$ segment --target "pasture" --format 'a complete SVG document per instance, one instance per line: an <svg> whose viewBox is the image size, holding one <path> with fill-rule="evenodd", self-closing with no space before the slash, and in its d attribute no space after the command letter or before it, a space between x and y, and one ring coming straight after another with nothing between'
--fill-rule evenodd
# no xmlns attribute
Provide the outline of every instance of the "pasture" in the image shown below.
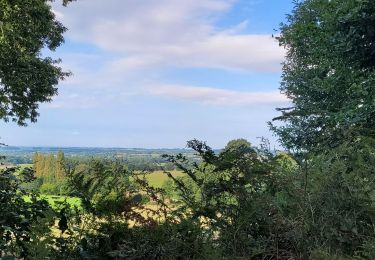
<svg viewBox="0 0 375 260"><path fill-rule="evenodd" d="M66 203L73 207L77 207L79 210L81 207L81 199L77 197L62 196L52 195L47 195L44 194L40 195L40 198L45 200L55 209L59 208L59 206L65 203ZM25 195L24 200L27 202L31 202L31 201L30 197L26 196Z"/></svg>

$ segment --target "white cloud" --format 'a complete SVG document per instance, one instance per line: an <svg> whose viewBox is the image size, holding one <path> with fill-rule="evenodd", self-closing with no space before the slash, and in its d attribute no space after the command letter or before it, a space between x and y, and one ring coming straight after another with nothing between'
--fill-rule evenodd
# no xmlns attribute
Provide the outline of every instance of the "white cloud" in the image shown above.
<svg viewBox="0 0 375 260"><path fill-rule="evenodd" d="M238 106L244 106L266 104L279 104L288 102L288 99L277 91L265 92L248 92L227 90L207 87L186 86L180 85L153 85L145 88L145 92L152 95L176 99L188 100L208 104L215 105Z"/></svg>
<svg viewBox="0 0 375 260"><path fill-rule="evenodd" d="M283 102L286 100L277 92L242 92L211 88L188 86L183 85L177 86L166 85L162 83L167 81L159 69L182 68L213 68L234 71L267 72L279 72L284 52L270 35L243 33L250 22L246 20L233 26L218 28L216 23L224 13L232 8L236 1L232 0L109 0L81 0L74 3L67 8L63 8L55 1L54 8L57 15L69 29L67 38L98 46L104 51L91 50L82 53L81 49L72 49L62 54L64 68L73 71L74 75L66 80L62 86L63 92L47 107L58 109L89 109L117 102L126 102L132 97L147 94L202 102L207 104L224 105L246 105ZM151 83L158 82L156 86L148 87Z"/></svg>
<svg viewBox="0 0 375 260"><path fill-rule="evenodd" d="M218 18L227 11L235 4L235 0L111 0L80 0L64 10L56 6L57 12L65 14L60 18L69 29L68 37L79 41L92 43L101 48L116 54L118 59L112 65L114 69L125 71L150 67L170 66L215 68L235 70L276 72L280 70L280 64L284 56L284 52L270 35L254 35L242 33L247 26L248 20L229 28L220 29L215 25Z"/></svg>

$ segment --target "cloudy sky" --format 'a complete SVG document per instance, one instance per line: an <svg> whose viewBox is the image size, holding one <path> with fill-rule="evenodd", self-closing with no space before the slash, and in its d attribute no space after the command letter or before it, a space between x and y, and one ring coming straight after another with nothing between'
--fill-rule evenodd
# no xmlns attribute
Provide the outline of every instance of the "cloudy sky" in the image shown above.
<svg viewBox="0 0 375 260"><path fill-rule="evenodd" d="M187 140L195 138L206 141L213 147L220 148L233 138L246 138L254 143L258 142L257 137L264 136L274 140L265 123L277 115L274 108L286 105L288 101L278 91L284 51L271 36L292 8L292 0L80 0L65 8L55 3L53 7L55 14L69 30L65 35L66 41L53 56L63 58L62 66L74 75L59 85L59 94L51 103L41 105L39 121L26 127L19 127L12 123L2 123L1 141L11 145L38 146L132 147L155 148L183 148Z"/></svg>

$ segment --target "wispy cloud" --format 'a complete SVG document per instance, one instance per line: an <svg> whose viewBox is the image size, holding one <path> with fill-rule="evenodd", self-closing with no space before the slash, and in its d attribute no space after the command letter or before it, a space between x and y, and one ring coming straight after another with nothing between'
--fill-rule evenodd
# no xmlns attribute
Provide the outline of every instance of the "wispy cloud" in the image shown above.
<svg viewBox="0 0 375 260"><path fill-rule="evenodd" d="M273 108L289 101L277 91L284 51L270 35L284 17L285 7L289 1L239 0L83 0L75 1L67 8L62 8L61 1L50 1L56 16L69 30L65 35L66 43L54 55L62 59L63 70L72 71L73 75L59 85L59 95L50 103L40 105L41 116L39 122L26 129L7 124L3 125L2 136L9 144L30 145L116 146L131 147L181 147L190 138L199 138L216 147L223 147L228 140L239 137L254 139L258 136L270 136L265 122L278 115Z"/></svg>
<svg viewBox="0 0 375 260"><path fill-rule="evenodd" d="M227 90L207 87L186 86L180 85L153 85L145 88L146 93L153 95L175 99L179 99L193 101L203 103L205 104L231 106L246 106L264 104L279 104L288 102L288 99L277 91L263 92L248 92Z"/></svg>
<svg viewBox="0 0 375 260"><path fill-rule="evenodd" d="M284 56L284 52L270 35L254 35L244 33L248 22L244 21L231 27L222 29L216 26L217 19L232 7L236 1L232 0L191 0L187 1L175 0L107 0L104 5L102 0L82 0L77 2L70 8L62 10L57 7L57 12L65 14L60 17L70 30L68 37L79 41L92 43L105 50L115 53L119 56L112 64L113 69L126 71L136 69L165 66L215 68L234 70L275 72L280 70L280 64Z"/></svg>

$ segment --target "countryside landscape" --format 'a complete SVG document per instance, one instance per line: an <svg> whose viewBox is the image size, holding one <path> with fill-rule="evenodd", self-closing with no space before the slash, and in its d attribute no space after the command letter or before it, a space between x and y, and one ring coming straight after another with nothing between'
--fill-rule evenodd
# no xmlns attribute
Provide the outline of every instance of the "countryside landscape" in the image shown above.
<svg viewBox="0 0 375 260"><path fill-rule="evenodd" d="M375 259L375 0L136 0L0 0L0 117L1 121L0 168L0 259L171 259L340 260Z"/></svg>

